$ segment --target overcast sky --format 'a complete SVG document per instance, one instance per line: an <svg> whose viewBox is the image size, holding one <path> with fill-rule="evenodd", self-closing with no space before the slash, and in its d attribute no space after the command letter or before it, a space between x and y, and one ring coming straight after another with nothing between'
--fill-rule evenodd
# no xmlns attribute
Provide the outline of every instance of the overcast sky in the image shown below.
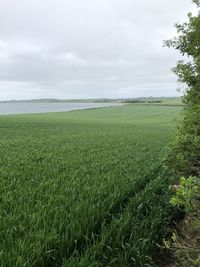
<svg viewBox="0 0 200 267"><path fill-rule="evenodd" d="M187 12L193 8L190 0L79 0L0 0L0 100L15 99L46 98L93 98L108 97L112 98L123 97L156 96L175 96L177 85L175 76L170 70L179 58L178 54L171 49L163 48L163 40L175 35L174 22L185 20Z"/></svg>

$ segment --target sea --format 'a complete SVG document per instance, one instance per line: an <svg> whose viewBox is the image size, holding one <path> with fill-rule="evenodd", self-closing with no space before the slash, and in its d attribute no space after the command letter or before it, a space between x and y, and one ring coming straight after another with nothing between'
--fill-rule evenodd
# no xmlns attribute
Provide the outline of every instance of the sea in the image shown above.
<svg viewBox="0 0 200 267"><path fill-rule="evenodd" d="M37 113L61 112L68 111L90 109L108 107L120 105L117 103L59 103L52 103L54 102L47 103L37 102L39 103L29 102L0 102L0 115L18 114Z"/></svg>

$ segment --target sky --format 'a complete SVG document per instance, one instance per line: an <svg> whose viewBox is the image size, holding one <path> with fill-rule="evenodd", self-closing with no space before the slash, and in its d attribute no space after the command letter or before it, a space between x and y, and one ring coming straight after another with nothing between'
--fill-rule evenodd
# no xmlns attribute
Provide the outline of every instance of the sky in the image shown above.
<svg viewBox="0 0 200 267"><path fill-rule="evenodd" d="M186 20L186 14L194 8L190 0L107 0L0 0L0 100L44 98L75 99L80 98L127 98L155 96L178 96L176 77L170 70L181 57L177 51L163 47L163 41L177 35L174 26L174 22L182 22Z"/></svg>

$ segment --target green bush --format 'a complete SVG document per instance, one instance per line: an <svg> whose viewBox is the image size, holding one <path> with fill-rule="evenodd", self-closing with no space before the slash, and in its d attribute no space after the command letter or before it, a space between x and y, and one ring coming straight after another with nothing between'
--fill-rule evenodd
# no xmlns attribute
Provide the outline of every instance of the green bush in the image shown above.
<svg viewBox="0 0 200 267"><path fill-rule="evenodd" d="M177 136L170 150L167 160L167 164L177 177L183 175L187 177L191 175L200 177L200 0L193 0L197 8L197 16L190 13L188 15L188 21L182 24L177 23L176 26L177 32L177 36L174 38L165 42L168 47L172 47L179 51L184 56L184 60L179 61L173 70L177 76L180 83L184 83L187 87L185 91L183 100L185 104L184 119L178 129Z"/></svg>
<svg viewBox="0 0 200 267"><path fill-rule="evenodd" d="M200 177L200 105L195 105L185 110L184 119L179 127L177 135L173 143L170 148L170 150L166 159L166 162L168 166L173 172L176 176L181 176L183 175L187 177L191 175L194 176Z"/></svg>
<svg viewBox="0 0 200 267"><path fill-rule="evenodd" d="M170 201L171 204L175 206L182 207L185 209L186 213L193 212L196 210L199 204L200 192L200 182L198 178L190 176L189 178L181 177L180 180L179 184L177 185L172 186L172 187L175 191L175 195L173 195Z"/></svg>
<svg viewBox="0 0 200 267"><path fill-rule="evenodd" d="M185 209L185 218L179 223L174 231L173 231L171 239L167 241L164 241L165 248L173 253L173 260L174 258L173 267L199 267L200 265L200 207L199 203L200 199L200 182L199 178L190 176L189 178L181 177L179 183L171 187L175 193L173 195L170 201L171 204L175 206L180 207Z"/></svg>

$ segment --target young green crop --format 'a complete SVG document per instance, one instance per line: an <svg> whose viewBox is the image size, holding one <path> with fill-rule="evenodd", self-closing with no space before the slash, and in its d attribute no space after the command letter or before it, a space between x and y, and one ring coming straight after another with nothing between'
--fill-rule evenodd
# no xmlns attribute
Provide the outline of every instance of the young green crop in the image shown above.
<svg viewBox="0 0 200 267"><path fill-rule="evenodd" d="M141 193L138 204L148 200L156 189L157 179L148 191L149 182L153 184L157 176L151 175L159 166L167 144L172 136L174 128L174 120L180 112L181 108L177 107L145 107L123 106L119 107L94 110L44 114L33 114L0 117L0 230L0 263L1 267L14 266L60 266L64 264L68 266L78 266L73 261L76 255L83 255L99 242L101 236L104 240L105 232L112 237L112 232L119 223L123 229L119 236L119 240L111 238L111 249L117 247L124 233L129 232L132 224L137 218L136 205L131 205L140 189ZM156 210L161 210L163 198L153 204L152 215L144 216L138 225L146 238L149 231L149 243L154 239L158 225L153 219L157 216ZM125 250L119 250L119 253L109 254L114 256L120 264L127 262ZM130 235L129 239L130 245L138 241L139 236ZM168 215L167 208L159 219L159 223L165 221ZM107 254L106 244L99 247ZM134 257L134 250L132 246L129 254ZM142 256L147 257L146 250L145 248ZM147 225L143 227L143 223L147 219ZM142 200L144 195L146 200Z"/></svg>

